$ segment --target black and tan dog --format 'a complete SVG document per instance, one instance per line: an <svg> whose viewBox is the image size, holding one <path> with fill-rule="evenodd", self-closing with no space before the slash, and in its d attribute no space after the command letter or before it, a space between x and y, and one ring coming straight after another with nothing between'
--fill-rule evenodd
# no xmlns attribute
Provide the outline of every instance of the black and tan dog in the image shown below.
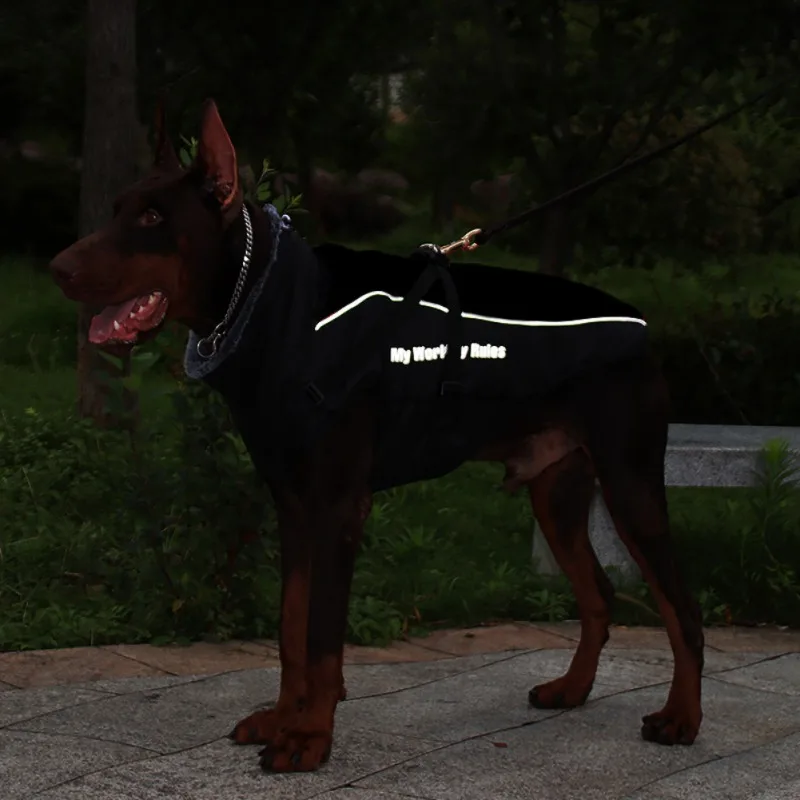
<svg viewBox="0 0 800 800"><path fill-rule="evenodd" d="M278 515L282 555L281 684L276 706L244 718L230 735L238 744L263 743L262 767L279 771L314 770L330 756L336 706L343 695L342 654L353 565L375 490L444 474L470 459L505 463L507 488L528 488L535 514L557 561L574 586L581 617L581 640L566 675L531 689L528 701L537 708L568 708L583 704L590 693L608 630L613 590L592 549L587 531L590 502L597 479L618 531L649 582L664 619L674 655L674 677L664 708L643 718L642 737L663 744L692 744L701 724L701 678L704 644L700 613L675 566L663 479L668 423L668 394L662 375L648 353L645 324L636 310L597 290L565 280L468 264L443 266L434 253L403 258L327 245L311 249L269 205L262 210L242 200L236 154L213 101L205 105L198 157L191 169L182 169L160 125L156 162L150 175L120 195L108 226L72 245L52 260L51 272L67 297L103 308L91 324L90 339L99 346L134 345L155 334L168 318L190 328L185 369L224 394L258 471L271 488Z"/></svg>

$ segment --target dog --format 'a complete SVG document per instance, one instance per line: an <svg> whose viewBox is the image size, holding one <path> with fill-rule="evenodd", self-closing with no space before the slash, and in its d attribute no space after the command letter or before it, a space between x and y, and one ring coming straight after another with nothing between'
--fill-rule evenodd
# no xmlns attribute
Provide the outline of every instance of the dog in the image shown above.
<svg viewBox="0 0 800 800"><path fill-rule="evenodd" d="M327 245L311 248L270 205L262 209L242 199L235 149L213 100L205 103L195 164L182 168L158 114L155 159L151 173L118 196L111 223L59 253L50 263L51 274L67 298L103 309L93 318L89 340L101 347L135 346L156 335L168 319L190 329L185 370L223 393L256 468L270 488L277 513L282 559L279 696L274 707L252 713L229 734L236 744L259 744L262 769L280 772L315 770L331 756L336 705L345 696L342 663L350 584L357 552L375 490L441 475L472 459L504 463L506 489L528 489L535 516L558 563L572 584L580 612L581 640L565 675L529 690L529 704L540 709L569 709L584 704L592 689L601 651L607 641L614 590L591 547L588 531L590 505L597 480L618 532L649 584L665 623L674 658L674 676L664 708L642 718L641 737L663 745L692 745L700 729L704 640L700 611L677 567L670 538L664 475L669 409L668 387L648 347L646 324L637 310L598 290L564 279L462 263L446 265L434 247L403 258Z"/></svg>

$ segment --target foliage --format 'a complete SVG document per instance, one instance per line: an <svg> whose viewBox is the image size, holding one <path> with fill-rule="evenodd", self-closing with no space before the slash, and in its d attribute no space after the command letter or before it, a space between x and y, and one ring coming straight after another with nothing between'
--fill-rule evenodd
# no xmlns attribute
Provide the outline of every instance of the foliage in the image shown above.
<svg viewBox="0 0 800 800"><path fill-rule="evenodd" d="M62 413L44 416L32 409L0 418L0 616L0 649L143 641L157 642L275 636L279 597L279 566L273 515L222 404L194 383L171 393L172 413L165 413L132 447L125 435L96 428ZM444 624L472 624L500 618L557 620L575 616L574 598L564 580L544 580L533 575L530 559L531 518L526 499L485 491L501 478L496 468L473 464L444 479L379 494L355 576L348 635L351 642L375 643ZM800 496L791 483L797 469L784 449L775 444L767 451L761 485L755 490L670 490L670 505L677 547L708 623L731 621L800 624L799 540ZM623 591L615 618L622 622L654 622L653 603L642 586Z"/></svg>
<svg viewBox="0 0 800 800"><path fill-rule="evenodd" d="M467 180L466 170L508 169L515 164L523 180L525 205L545 200L642 151L658 135L686 127L684 116L705 122L720 103L730 100L729 76L758 69L763 75L771 73L786 41L775 28L794 14L793 3L773 3L769 17L744 3L737 3L737 18L701 12L694 0L644 3L634 0L539 3L505 2L494 4L437 0L433 42L411 86L407 105L427 147L427 159L436 179L443 171L454 183ZM709 194L704 170L688 164L690 175L671 187L675 175L669 164L641 172L638 183L659 201L655 209L637 192L628 199L644 208L648 223L646 231L636 229L643 215L628 218L623 205L608 212L625 229L611 241L644 242L666 222L665 241L673 237L677 220L695 221L686 195L712 207L725 193L724 183L734 182L747 201L746 182L735 153L725 152L718 136L717 187ZM603 232L608 219L597 213L609 196L607 188L588 210L571 208L572 235L579 236L584 227ZM519 243L555 236L555 224L548 213L543 222L517 234ZM715 231L697 231L685 223L677 233L694 235L692 245L714 244ZM559 265L568 257L569 237L562 236ZM726 220L728 239L736 229L735 219ZM776 35L771 39L759 39L754 30ZM742 202L736 195L728 203Z"/></svg>
<svg viewBox="0 0 800 800"><path fill-rule="evenodd" d="M390 165L411 180L416 198L435 207L435 220L446 227L455 207L470 203L470 182L502 172L517 171L522 186L514 202L521 207L555 194L728 107L797 67L793 0L774 0L761 8L738 0L723 13L687 0L495 3L443 0L419 4L390 0L245 4L232 0L224 14L182 0L169 4L138 0L139 89L141 118L149 121L156 96L166 91L173 132L195 127L203 98L215 97L245 163L266 149L285 169L296 172L302 190L307 193L315 165L352 174L365 167ZM747 112L714 133L570 209L567 228L576 247L574 264L651 263L666 256L692 259L695 252L723 254L764 247L793 248L797 243L799 168L794 144L798 104L794 93L785 90L781 99ZM14 251L52 253L71 235L78 188L71 162L79 155L84 97L83 10L74 4L61 7L35 0L32 5L0 11L0 101L4 110L0 134L13 150L27 137L43 143L50 165L5 165L0 143L0 169L7 192L2 237ZM379 89L389 77L404 74L406 124L390 123ZM503 241L527 252L555 234L551 223L526 226ZM573 247L563 236L562 257ZM37 219L36 235L25 220Z"/></svg>
<svg viewBox="0 0 800 800"><path fill-rule="evenodd" d="M193 383L172 394L174 418L137 441L133 452L124 435L98 429L62 415L44 417L32 409L12 418L4 414L0 431L0 502L5 524L0 535L0 648L63 646L114 641L155 641L275 635L279 590L274 522L260 485L220 402ZM525 616L525 594L535 595L536 581L528 568L517 566L529 543L526 507L499 497L491 504L450 480L388 493L378 498L356 577L349 632L353 642L384 642L419 624L446 619L472 623L491 616ZM465 539L471 543L472 565L463 562L457 575L450 568ZM484 483L491 473L474 476Z"/></svg>

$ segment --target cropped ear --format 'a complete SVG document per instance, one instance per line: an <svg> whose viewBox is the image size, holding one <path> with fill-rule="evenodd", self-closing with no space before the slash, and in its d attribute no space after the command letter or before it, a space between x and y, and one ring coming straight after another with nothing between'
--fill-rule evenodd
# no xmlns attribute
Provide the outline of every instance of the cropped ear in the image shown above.
<svg viewBox="0 0 800 800"><path fill-rule="evenodd" d="M219 202L223 211L231 209L239 196L239 182L236 152L213 100L209 99L204 103L200 139L198 149L196 166L203 172L213 193Z"/></svg>
<svg viewBox="0 0 800 800"><path fill-rule="evenodd" d="M178 157L167 132L166 125L165 97L161 96L156 105L154 129L155 133L155 149L154 166L167 171L174 171L182 168Z"/></svg>

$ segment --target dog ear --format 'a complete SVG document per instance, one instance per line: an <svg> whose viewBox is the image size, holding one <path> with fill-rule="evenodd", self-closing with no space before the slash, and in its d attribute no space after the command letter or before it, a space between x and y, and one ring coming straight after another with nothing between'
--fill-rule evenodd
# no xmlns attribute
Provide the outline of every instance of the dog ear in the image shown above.
<svg viewBox="0 0 800 800"><path fill-rule="evenodd" d="M167 132L166 125L166 113L164 96L159 98L156 106L154 130L155 130L155 151L154 166L169 171L178 170L182 168L179 159Z"/></svg>
<svg viewBox="0 0 800 800"><path fill-rule="evenodd" d="M215 196L225 212L231 208L239 196L239 182L236 152L219 114L216 104L209 98L204 104L200 139L197 157L197 166L205 175Z"/></svg>

